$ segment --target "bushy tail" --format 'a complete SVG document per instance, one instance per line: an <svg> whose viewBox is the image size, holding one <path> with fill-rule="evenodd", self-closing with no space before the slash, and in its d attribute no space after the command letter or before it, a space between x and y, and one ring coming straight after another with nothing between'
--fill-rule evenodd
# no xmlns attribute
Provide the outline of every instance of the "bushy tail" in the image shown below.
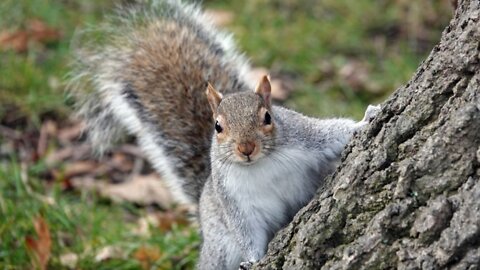
<svg viewBox="0 0 480 270"><path fill-rule="evenodd" d="M83 31L73 41L75 59L70 77L70 92L76 101L76 110L79 116L86 121L86 130L93 147L100 152L106 149L126 133L134 135L152 164L169 184L180 201L197 202L204 184L210 173L209 152L212 130L212 121L210 109L204 93L206 82L210 82L223 93L236 92L254 88L245 78L250 67L243 56L237 53L229 36L215 29L197 5L173 0L158 0L119 8L116 16L111 17L104 25Z"/></svg>
<svg viewBox="0 0 480 270"><path fill-rule="evenodd" d="M102 99L99 92L95 91L95 69L91 66L96 62L86 56L81 57L77 50L75 66L69 75L68 93L75 101L74 105L75 115L86 123L84 130L93 149L96 154L102 154L127 134L126 130L121 123L117 120L112 111L109 104Z"/></svg>

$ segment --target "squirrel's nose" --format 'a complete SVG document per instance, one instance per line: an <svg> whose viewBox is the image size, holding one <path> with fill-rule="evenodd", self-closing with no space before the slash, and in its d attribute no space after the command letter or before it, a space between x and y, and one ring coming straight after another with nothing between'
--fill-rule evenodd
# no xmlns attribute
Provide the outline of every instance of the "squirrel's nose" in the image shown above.
<svg viewBox="0 0 480 270"><path fill-rule="evenodd" d="M239 152L246 156L250 156L253 152L254 151L256 146L255 143L251 142L244 142L246 143L242 143L238 144L237 148Z"/></svg>

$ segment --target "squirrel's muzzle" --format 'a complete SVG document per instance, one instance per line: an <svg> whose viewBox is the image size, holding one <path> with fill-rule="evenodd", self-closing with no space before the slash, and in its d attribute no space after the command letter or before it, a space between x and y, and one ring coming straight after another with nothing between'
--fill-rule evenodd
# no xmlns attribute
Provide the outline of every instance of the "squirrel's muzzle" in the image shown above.
<svg viewBox="0 0 480 270"><path fill-rule="evenodd" d="M243 143L239 143L237 147L238 151L244 155L248 157L249 156L254 152L256 145L254 142L247 142Z"/></svg>

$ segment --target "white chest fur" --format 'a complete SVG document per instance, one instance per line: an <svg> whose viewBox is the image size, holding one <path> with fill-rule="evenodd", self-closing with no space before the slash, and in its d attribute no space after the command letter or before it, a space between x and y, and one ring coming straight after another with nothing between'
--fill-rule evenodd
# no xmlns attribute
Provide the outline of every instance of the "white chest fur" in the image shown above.
<svg viewBox="0 0 480 270"><path fill-rule="evenodd" d="M289 213L296 211L312 197L321 180L321 171L328 170L328 163L321 153L300 149L283 149L261 159L251 166L234 165L230 168L224 184L229 195L235 200L238 207L245 215L247 225L253 234L259 248L265 249L269 238L282 226L288 221Z"/></svg>

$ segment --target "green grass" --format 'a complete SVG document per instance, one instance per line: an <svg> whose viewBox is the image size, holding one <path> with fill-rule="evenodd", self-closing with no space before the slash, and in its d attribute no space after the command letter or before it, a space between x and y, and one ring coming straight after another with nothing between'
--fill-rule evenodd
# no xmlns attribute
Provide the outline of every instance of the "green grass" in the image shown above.
<svg viewBox="0 0 480 270"><path fill-rule="evenodd" d="M207 7L231 10L235 13L234 21L226 28L234 33L240 47L252 60L253 65L266 67L276 74L286 74L294 79L294 90L285 105L310 115L321 116L350 116L360 119L367 104L380 102L394 90L409 79L422 59L427 55L451 15L447 1L443 1L307 0L278 0L218 1L205 1ZM152 228L150 237L135 236L132 232L136 225L135 220L146 215L146 210L127 204L115 204L100 198L93 192L64 192L60 183L46 182L42 173L45 169L40 160L23 169L18 155L0 156L0 269L24 269L30 267L30 258L25 245L25 236L34 235L33 219L41 214L51 227L53 242L53 254L48 266L53 269L62 268L60 256L67 253L79 254L78 269L140 269L141 265L134 257L135 251L142 247L157 247L162 255L155 263L155 269L179 269L190 268L194 265L199 238L193 228L178 227L167 233ZM27 52L0 51L0 122L20 131L27 127L15 123L25 123L28 128L38 128L42 120L49 117L63 119L70 113L70 101L66 100L64 79L67 74L71 40L77 28L101 21L104 13L108 13L112 6L112 1L3 0L0 4L0 31L22 29L30 19L39 19L62 32L62 37L57 41L46 44L30 44ZM341 70L353 62L358 64L367 71L367 79L359 86L351 86L341 74ZM110 245L120 247L125 251L125 258L98 263L93 259L100 249ZM0 145L6 141L0 138Z"/></svg>
<svg viewBox="0 0 480 270"><path fill-rule="evenodd" d="M61 39L45 44L39 44L34 42L28 43L28 52L19 54L12 51L0 52L0 68L1 72L0 81L0 119L6 114L6 110L13 106L18 118L27 117L33 124L38 125L43 114L51 112L65 116L69 110L65 102L64 81L68 68L72 35L77 27L83 24L95 23L101 18L103 11L112 6L111 1L104 1L99 4L94 4L94 1L68 1L42 0L38 1L32 0L23 1L5 0L0 5L0 29L14 32L23 30L28 26L28 22L33 19L38 19L44 22L49 26L60 31Z"/></svg>
<svg viewBox="0 0 480 270"><path fill-rule="evenodd" d="M411 77L417 66L440 36L440 32L447 23L451 13L448 6L439 2L435 4L427 3L423 1L407 1L400 7L400 1L382 1L366 0L350 1L326 0L322 1L306 0L254 0L223 3L217 0L219 6L235 10L235 21L229 28L235 33L241 47L252 60L254 64L264 66L275 72L283 72L292 73L298 77L293 95L286 105L311 115L322 116L342 115L360 118L367 104L380 102ZM363 63L369 74L366 85L352 89L339 74L342 67L352 61ZM427 44L425 49L415 42L419 37ZM326 64L332 67L327 72L321 67ZM436 24L426 20L427 14Z"/></svg>
<svg viewBox="0 0 480 270"><path fill-rule="evenodd" d="M136 251L142 247L156 248L161 251L161 256L155 261L155 265L161 269L183 269L193 267L196 256L195 250L199 242L198 236L195 229L183 226L175 226L173 230L164 232L157 228L150 228L150 236L140 236L134 233L137 226L136 219L146 215L145 209L135 207L127 203L112 205L109 201L100 198L92 192L66 192L61 189L59 183L46 183L39 176L44 169L41 163L23 169L14 158L0 165L0 269L24 269L30 267L30 259L25 242L26 236L35 236L33 222L38 215L43 216L50 228L53 243L52 248L52 256L48 266L54 269L65 268L60 262L60 256L69 253L73 253L79 256L77 267L81 269L137 269L141 268L140 262L134 256ZM103 262L96 262L94 258L99 251L106 246L114 246L123 250L125 258L108 260Z"/></svg>

